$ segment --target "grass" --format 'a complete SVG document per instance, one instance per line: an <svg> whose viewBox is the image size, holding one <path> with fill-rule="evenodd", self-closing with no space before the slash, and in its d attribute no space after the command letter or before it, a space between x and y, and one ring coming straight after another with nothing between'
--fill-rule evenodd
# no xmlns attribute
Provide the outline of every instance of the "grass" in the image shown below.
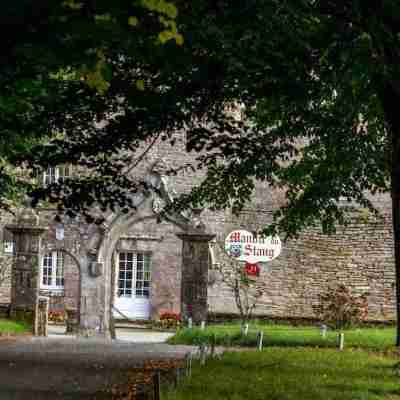
<svg viewBox="0 0 400 400"><path fill-rule="evenodd" d="M191 329L180 329L169 341L170 344L193 344L197 345L203 342L210 342L215 339L216 345L233 346L248 346L252 347L256 346L257 340L257 334L261 329L264 333L264 346L271 347L304 347L333 348L337 347L337 340L338 332L328 330L326 338L323 338L319 328L315 327L293 327L285 325L252 325L247 336L241 335L239 324L230 324L228 325L221 325L209 326L203 331L197 328ZM345 336L345 347L360 348L378 351L386 351L394 348L395 340L395 328L389 327L383 328L366 328L350 329L343 331Z"/></svg>
<svg viewBox="0 0 400 400"><path fill-rule="evenodd" d="M27 324L23 322L19 322L7 319L0 319L0 334L8 333L13 334L18 334L25 333L30 331L30 326Z"/></svg>
<svg viewBox="0 0 400 400"><path fill-rule="evenodd" d="M191 378L186 380L176 391L169 391L164 394L163 400L201 400L206 399L225 400L293 400L297 399L334 400L400 400L400 367L394 367L398 362L398 352L395 348L395 328L358 328L345 330L345 351L337 351L337 340L338 332L329 331L324 339L318 327L294 327L283 325L252 324L247 336L241 335L239 324L211 325L204 330L196 329L181 329L168 341L172 344L197 344L215 341L216 345L256 347L257 334L261 329L264 333L264 350L225 353L221 359L209 359L205 367L195 364Z"/></svg>
<svg viewBox="0 0 400 400"><path fill-rule="evenodd" d="M268 348L261 352L249 352L225 353L221 360L215 359L207 361L205 368L195 364L191 378L185 380L177 389L163 393L163 400L225 400L296 400L300 399L327 400L376 400L381 399L400 400L399 377L393 367L397 359L360 350L341 351L330 349L290 348Z"/></svg>

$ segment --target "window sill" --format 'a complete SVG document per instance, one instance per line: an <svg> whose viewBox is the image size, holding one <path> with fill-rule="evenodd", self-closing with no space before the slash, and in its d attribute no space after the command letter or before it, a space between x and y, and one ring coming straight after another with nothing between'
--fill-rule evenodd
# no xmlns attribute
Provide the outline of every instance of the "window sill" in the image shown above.
<svg viewBox="0 0 400 400"><path fill-rule="evenodd" d="M64 288L50 288L42 287L40 288L40 292L42 295L59 296L63 296L65 295L64 290Z"/></svg>

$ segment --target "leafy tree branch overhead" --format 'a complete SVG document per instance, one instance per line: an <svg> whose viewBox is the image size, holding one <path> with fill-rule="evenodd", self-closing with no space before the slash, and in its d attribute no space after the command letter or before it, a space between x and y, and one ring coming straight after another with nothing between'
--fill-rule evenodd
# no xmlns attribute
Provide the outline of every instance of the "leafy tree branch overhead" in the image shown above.
<svg viewBox="0 0 400 400"><path fill-rule="evenodd" d="M36 1L4 1L0 21L7 34L1 46L0 81L1 88L0 105L1 206L8 209L18 197L18 192L30 192L36 200L44 198L59 202L61 208L66 208L50 194L52 190L35 187L33 180L14 173L12 166L31 168L31 175L40 170L59 163L88 164L105 155L118 152L126 139L114 131L107 136L100 128L96 131L92 122L103 119L107 115L123 111L115 98L118 90L110 82L114 74L120 74L123 62L128 69L128 58L137 58L135 67L124 79L133 96L138 96L143 90L142 74L147 74L144 67L137 69L138 64L145 65L145 54L164 52L163 46L182 46L183 39L176 26L177 9L171 2L163 0L117 1ZM112 139L116 142L114 148L109 149ZM91 205L83 203L82 210ZM84 151L93 146L91 152Z"/></svg>
<svg viewBox="0 0 400 400"><path fill-rule="evenodd" d="M137 189L140 182L125 174L123 166L142 144L162 136L168 140L176 129L186 128L189 150L196 152L198 165L206 170L206 179L188 195L180 198L176 204L231 208L237 213L251 197L255 179L263 180L286 193L287 204L275 213L275 228L293 236L310 223L320 222L326 231L331 231L337 221L344 221L343 209L338 206L338 200L346 198L373 209L368 193L390 190L392 194L397 278L400 283L400 115L398 111L400 83L400 5L398 1L274 0L168 1L164 0L60 1L6 0L2 5L1 25L7 33L1 45L0 82L0 186L3 208L21 192L29 191L35 202L45 199L56 204L60 212L90 214L92 205L108 208L129 206L129 194ZM40 188L18 168L28 167L32 172L68 162L90 173ZM240 105L245 115L245 120L238 120L225 111L232 104Z"/></svg>
<svg viewBox="0 0 400 400"><path fill-rule="evenodd" d="M291 235L317 220L329 231L344 216L336 201L341 198L354 199L365 206L372 207L364 191L387 191L391 172L391 134L396 131L397 116L393 106L398 90L396 2L363 5L356 2L274 1L215 2L199 1L194 4L183 1L170 2L151 0L134 3L122 0L114 2L103 1L29 2L5 2L2 19L9 32L3 46L0 76L2 88L1 151L3 163L29 167L34 171L65 163L81 166L95 173L45 188L37 187L29 179L19 180L3 172L2 186L5 197L15 192L15 182L33 194L35 201L47 199L59 205L60 211L90 213L90 207L99 202L103 209L129 202L128 192L136 190L138 182L120 174L128 152L135 152L142 142L161 135L166 137L183 126L188 130L188 149L199 152L198 159L207 170L207 179L188 197L180 199L182 204L210 205L216 207L231 207L238 212L250 198L255 178L268 181L272 186L285 189L288 204L275 214L277 226ZM245 121L238 121L223 110L232 103L241 105L246 115ZM106 177L115 182L112 191ZM108 124L93 124L107 118Z"/></svg>

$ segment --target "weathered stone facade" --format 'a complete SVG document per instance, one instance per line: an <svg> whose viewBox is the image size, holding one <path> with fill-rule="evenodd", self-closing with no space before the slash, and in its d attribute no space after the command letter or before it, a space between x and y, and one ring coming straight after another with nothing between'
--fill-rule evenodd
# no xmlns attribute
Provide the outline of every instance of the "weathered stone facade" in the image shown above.
<svg viewBox="0 0 400 400"><path fill-rule="evenodd" d="M282 254L261 271L260 279L265 282L265 292L255 313L277 317L316 318L321 294L326 293L333 284L342 283L357 293L368 293L369 320L393 320L395 316L395 301L393 243L389 196L374 197L374 201L381 213L381 218L375 218L363 210L355 211L352 225L340 227L335 235L329 236L323 235L318 228L309 229L300 235L298 239L284 242ZM150 293L151 317L155 317L162 311L181 311L182 262L182 242L176 235L182 233L181 221L169 221L157 222L157 210L161 200L154 194L147 198L137 199L138 211L128 215L109 215L105 228L88 227L84 222L77 220L64 223L64 240L56 240L56 227L51 210L39 210L40 224L50 227L43 237L42 254L56 250L64 251L64 290L60 297L54 296L49 307L55 309L65 307L72 309L80 309L81 318L86 319L87 326L100 326L93 316L93 309L100 315L109 312L115 299L117 279L115 269L116 255L121 252L151 254L151 289ZM236 229L257 230L271 221L272 211L283 202L282 193L270 190L264 183L259 183L256 188L253 202L236 218L227 211L213 212L207 209L201 214L208 233L216 234L217 241L222 241L230 231ZM145 175L156 162L163 168L178 167L191 160L192 156L184 151L184 135L179 135L174 147L162 142L147 154L146 161L135 173ZM209 311L220 313L236 313L233 296L229 289L218 280L208 287L208 301ZM168 187L178 193L187 192L193 184L201 180L201 174L184 173L168 178ZM0 289L0 303L9 301L10 285L6 282ZM97 276L90 269L97 265L105 270ZM87 259L82 256L84 246L89 255ZM52 295L51 291L42 291L43 294ZM11 222L3 217L2 224Z"/></svg>
<svg viewBox="0 0 400 400"><path fill-rule="evenodd" d="M393 248L393 240L390 215L386 214L380 219L373 218L365 219L366 212L362 211L354 214L354 222L346 227L339 227L335 235L323 235L319 228L309 229L300 235L298 239L284 242L281 256L269 263L267 269L262 269L260 279L265 282L265 291L254 314L268 315L281 318L317 318L321 295L326 293L336 285L342 284L352 289L353 294L367 294L368 304L368 319L386 321L395 319L395 280ZM209 290L210 311L234 313L235 307L231 291L218 281ZM222 304L221 298L226 299Z"/></svg>

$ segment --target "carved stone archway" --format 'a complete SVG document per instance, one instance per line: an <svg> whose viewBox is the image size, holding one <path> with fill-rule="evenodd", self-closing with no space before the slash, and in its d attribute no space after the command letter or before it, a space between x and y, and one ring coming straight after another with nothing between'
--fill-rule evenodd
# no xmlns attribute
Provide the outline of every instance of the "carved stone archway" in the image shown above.
<svg viewBox="0 0 400 400"><path fill-rule="evenodd" d="M73 263L78 274L78 292L73 302L73 303L77 303L72 306L69 304L67 300L69 296L67 291L68 287L71 290L69 279L71 277L64 275L64 290L63 296L65 301L63 302L67 316L67 329L66 333L80 333L81 307L82 295L81 297L82 285L81 271L82 269L79 259L79 255L70 250L71 249L66 248L62 241L59 245L49 244L46 245L42 252L42 256L47 253L60 252L72 259ZM49 306L51 310L51 303ZM65 267L64 269L64 273L65 275Z"/></svg>
<svg viewBox="0 0 400 400"><path fill-rule="evenodd" d="M111 332L112 309L113 299L113 254L119 239L133 226L139 222L160 218L163 208L172 202L172 194L168 184L168 179L160 168L160 162L156 162L150 169L146 178L148 190L135 194L132 198L136 210L128 214L113 214L109 216L105 224L106 228L100 240L93 238L91 247L96 249L96 261L103 273L104 303L103 308L104 312L102 320L104 324L104 332ZM216 236L208 232L200 217L201 210L193 210L189 216L182 213L163 213L162 218L181 229L181 233L177 235L182 241L182 270L181 293L181 311L184 319L191 318L195 323L206 319L207 309L207 292L209 249L209 242Z"/></svg>
<svg viewBox="0 0 400 400"><path fill-rule="evenodd" d="M208 232L200 217L200 210L193 210L190 215L174 212L164 213L164 207L172 202L172 194L168 186L168 179L162 167L162 162L157 161L150 168L146 177L146 189L132 195L132 202L135 208L130 214L118 213L109 213L103 226L78 224L79 228L80 238L73 252L60 244L56 249L64 250L74 259L80 270L80 327L79 331L87 336L101 336L110 338L112 334L111 322L113 289L112 284L112 256L118 240L131 226L140 221L162 218L180 228L181 234L176 235L182 240L182 262L181 307L184 318L192 318L195 323L205 319L207 311L207 277L209 256L208 251L208 243L215 236ZM9 228L16 234L22 226L29 242L30 238L39 237L45 228L37 228L38 220L32 221L27 219L22 224L19 220ZM37 243L32 257L37 262L40 249L40 239L31 243ZM36 280L35 292L37 293L38 281Z"/></svg>

